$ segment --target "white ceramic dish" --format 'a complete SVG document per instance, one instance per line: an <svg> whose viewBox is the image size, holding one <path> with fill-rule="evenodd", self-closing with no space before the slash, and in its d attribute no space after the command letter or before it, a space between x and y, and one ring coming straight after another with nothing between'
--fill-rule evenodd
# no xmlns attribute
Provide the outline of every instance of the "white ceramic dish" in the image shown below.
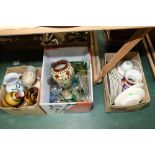
<svg viewBox="0 0 155 155"><path fill-rule="evenodd" d="M129 105L127 106L132 105L138 104L141 100L141 97L138 95L132 95L127 97L126 97L119 102L119 105L124 106Z"/></svg>
<svg viewBox="0 0 155 155"><path fill-rule="evenodd" d="M143 90L144 86L144 83L138 83L132 86L133 89L134 87L137 88L142 88Z"/></svg>
<svg viewBox="0 0 155 155"><path fill-rule="evenodd" d="M144 89L138 87L132 86L131 87L122 92L120 95L118 95L114 101L115 105L123 105L121 104L126 105L128 104L129 105L133 104L134 101L136 105L138 101L138 104L143 98L145 96L145 92ZM139 97L136 96L138 95ZM132 97L130 96L134 96ZM134 97L135 96L135 99Z"/></svg>

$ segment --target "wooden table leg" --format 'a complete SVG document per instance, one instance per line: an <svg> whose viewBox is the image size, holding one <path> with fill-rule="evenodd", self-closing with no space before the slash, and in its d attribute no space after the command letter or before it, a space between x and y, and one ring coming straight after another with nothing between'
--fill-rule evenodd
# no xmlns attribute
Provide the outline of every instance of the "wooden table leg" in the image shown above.
<svg viewBox="0 0 155 155"><path fill-rule="evenodd" d="M152 43L151 39L148 33L147 33L145 38L147 39L145 39L148 43L149 48L150 46L150 52L152 56L154 61L155 61L155 50Z"/></svg>
<svg viewBox="0 0 155 155"><path fill-rule="evenodd" d="M101 69L100 61L99 56L99 49L97 40L96 35L96 31L90 33L91 41L90 48L91 56L92 66L93 80L94 82L94 78L95 79L99 76L96 76L100 73ZM98 83L102 81L101 80L99 81L98 82Z"/></svg>
<svg viewBox="0 0 155 155"><path fill-rule="evenodd" d="M155 78L155 65L152 57L152 53L154 53L155 51L150 38L148 34L147 34L145 38L142 39L146 52L150 65L154 76Z"/></svg>
<svg viewBox="0 0 155 155"><path fill-rule="evenodd" d="M125 55L129 53L131 49L141 41L141 40L146 34L147 33L152 29L150 28L147 28L143 29L138 29L132 36L129 40L129 41L124 44L113 57L110 62L105 65L102 69L98 77L98 79L97 77L94 81L94 85L95 84L107 74L120 60L124 58Z"/></svg>

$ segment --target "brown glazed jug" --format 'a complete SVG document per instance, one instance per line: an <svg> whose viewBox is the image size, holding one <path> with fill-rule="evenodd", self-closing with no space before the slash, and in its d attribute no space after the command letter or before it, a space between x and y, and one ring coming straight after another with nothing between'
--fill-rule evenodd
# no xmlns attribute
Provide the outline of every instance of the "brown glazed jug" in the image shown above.
<svg viewBox="0 0 155 155"><path fill-rule="evenodd" d="M38 88L37 87L33 87L31 88L26 90L24 99L28 106L29 105L33 105L37 102L38 92Z"/></svg>

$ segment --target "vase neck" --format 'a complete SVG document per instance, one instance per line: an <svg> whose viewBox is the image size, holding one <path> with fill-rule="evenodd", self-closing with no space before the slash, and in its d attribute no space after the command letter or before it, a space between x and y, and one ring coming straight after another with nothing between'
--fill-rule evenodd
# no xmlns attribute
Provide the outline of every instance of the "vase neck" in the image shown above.
<svg viewBox="0 0 155 155"><path fill-rule="evenodd" d="M58 61L52 64L52 67L55 72L58 72L67 68L68 66L68 61L64 60L59 60L61 61Z"/></svg>

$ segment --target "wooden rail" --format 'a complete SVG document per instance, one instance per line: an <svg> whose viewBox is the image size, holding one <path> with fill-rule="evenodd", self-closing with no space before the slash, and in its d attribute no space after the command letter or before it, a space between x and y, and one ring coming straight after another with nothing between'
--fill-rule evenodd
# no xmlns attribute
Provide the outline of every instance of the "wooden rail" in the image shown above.
<svg viewBox="0 0 155 155"><path fill-rule="evenodd" d="M114 30L127 29L144 28L144 26L81 26L67 27L63 27L59 28L61 27L44 26L40 26L32 27L34 26L28 27L21 27L15 26L17 27L0 27L0 36L11 35L18 35L35 34L52 33L68 32L85 31L103 30Z"/></svg>

